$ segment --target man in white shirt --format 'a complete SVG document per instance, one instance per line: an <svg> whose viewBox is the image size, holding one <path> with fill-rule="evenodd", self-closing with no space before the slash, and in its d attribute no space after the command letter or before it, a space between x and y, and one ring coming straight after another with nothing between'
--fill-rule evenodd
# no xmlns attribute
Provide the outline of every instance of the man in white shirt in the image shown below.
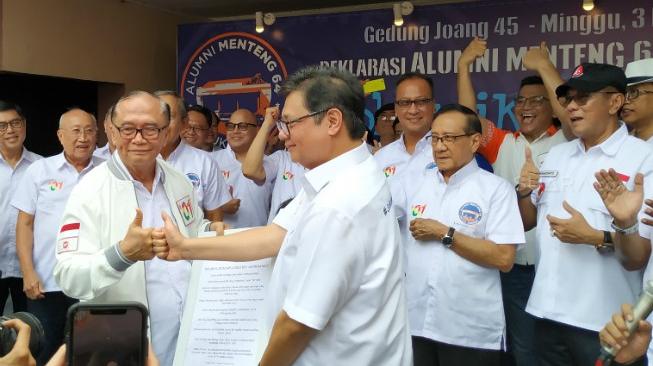
<svg viewBox="0 0 653 366"><path fill-rule="evenodd" d="M104 131L107 139L107 143L103 147L99 147L94 150L93 156L106 160L108 159L115 149L115 144L112 142L110 134L111 123L111 119L110 117L112 112L113 106L111 106L105 115L103 125Z"/></svg>
<svg viewBox="0 0 653 366"><path fill-rule="evenodd" d="M300 193L275 219L273 224L224 237L196 239L183 239L168 220L165 227L167 244L156 244L154 249L158 256L172 260L191 258L246 260L276 256L267 302L267 324L272 329L266 349L260 362L261 366L312 365L367 365L412 366L410 339L406 318L402 259L398 227L392 210L390 193L383 176L365 144L360 142L365 130L363 122L364 101L362 87L354 76L341 70L306 67L289 78L284 87L287 95L281 119L277 125L293 160L310 170L305 174Z"/></svg>
<svg viewBox="0 0 653 366"><path fill-rule="evenodd" d="M178 171L158 156L166 141L170 119L170 109L163 100L147 92L136 91L120 99L113 110L111 135L116 144L116 151L106 163L93 170L73 191L64 211L57 239L56 262L53 276L66 294L82 300L103 303L126 301L139 301L148 307L153 348L162 366L172 365L190 273L189 261L170 263L153 258L152 244L162 237L162 231L155 229L162 226L162 211L172 216L184 234L193 237L208 227L194 193L194 187L184 174Z"/></svg>
<svg viewBox="0 0 653 366"><path fill-rule="evenodd" d="M627 64L625 73L627 78L626 102L621 112L621 118L632 130L633 135L653 145L653 58L649 58L632 62Z"/></svg>
<svg viewBox="0 0 653 366"><path fill-rule="evenodd" d="M442 107L435 116L431 131L435 164L425 168L421 179L410 181L415 185L414 194L405 202L408 230L405 238L407 297L415 362L415 366L438 365L499 365L500 351L504 346L505 325L499 273L509 271L512 267L517 245L524 244L524 233L519 221L519 212L512 185L505 180L483 170L477 165L474 155L480 144L481 136L481 124L477 115L470 109L461 105L451 104Z"/></svg>
<svg viewBox="0 0 653 366"><path fill-rule="evenodd" d="M214 114L207 108L200 105L187 106L188 122L186 127L182 134L183 139L190 145L198 149L209 152L213 152L213 146L217 137L211 127L212 115ZM209 138L211 135L216 137L211 139Z"/></svg>
<svg viewBox="0 0 653 366"><path fill-rule="evenodd" d="M540 165L551 147L567 141L565 134L554 122L555 116L564 126L569 124L567 114L557 100L554 89L564 82L550 60L545 44L541 44L540 48L531 48L524 57L523 62L526 68L537 72L539 76L532 75L521 80L515 103L514 111L520 130L514 131L499 128L491 121L482 118L483 136L479 151L492 165L495 174L509 181L513 186L518 183L521 169L524 163L525 150L530 149L536 160ZM508 344L507 351L514 359L517 366L528 366L536 364L533 339L535 319L525 311L535 275L536 249L535 230L531 230L526 233L526 245L516 253L514 266L510 272L501 274L503 298L507 325ZM476 92L472 83L470 68L476 60L484 56L487 49L487 42L475 37L463 51L459 59L457 81L459 103L475 111L477 107ZM593 234L597 241L603 242L603 233L586 225L569 225L576 230L576 237L584 241Z"/></svg>
<svg viewBox="0 0 653 366"><path fill-rule="evenodd" d="M541 167L537 167L528 149L517 190L522 218L525 228L530 229L536 226L539 255L535 280L526 311L538 318L535 327L535 347L540 365L585 365L594 363L599 348L598 333L605 321L624 302L633 303L641 289L641 271L629 271L641 267L638 248L610 243L610 234L612 217L594 188L594 174L601 169L613 168L620 180L632 189L638 171L651 178L653 163L650 145L629 135L625 125L618 120L618 113L625 101L626 79L623 70L612 65L585 63L576 67L571 78L555 90L569 116L573 133L578 139L555 146L550 150ZM603 231L606 236L604 243L589 242L572 244L560 241L558 220L581 214L592 228Z"/></svg>
<svg viewBox="0 0 653 366"><path fill-rule="evenodd" d="M16 252L16 222L18 211L9 204L13 193L18 189L19 183L29 165L42 157L27 150L23 145L26 137L26 119L20 107L13 103L0 100L0 249L0 314L2 314L8 297L11 293L13 312L26 311L26 297L23 291L23 281Z"/></svg>
<svg viewBox="0 0 653 366"><path fill-rule="evenodd" d="M168 104L170 108L170 124L166 142L161 151L162 157L175 168L186 175L195 188L199 205L204 211L204 216L211 221L222 221L223 215L222 206L231 199L224 180L220 178L220 165L212 160L208 153L187 144L185 140L181 138L181 134L188 126L188 115L183 101L179 95L172 91L158 91L154 93Z"/></svg>
<svg viewBox="0 0 653 366"><path fill-rule="evenodd" d="M77 301L65 295L55 281L52 273L55 265L55 252L57 232L64 208L73 188L87 173L102 161L91 156L95 148L97 129L95 117L80 109L72 109L61 116L57 135L64 151L57 155L36 161L28 167L11 202L12 206L18 210L16 229L16 239L17 251L24 282L24 290L27 296L27 310L35 315L41 322L46 334L44 347L37 360L41 364L45 363L63 342L65 322L68 307Z"/></svg>
<svg viewBox="0 0 653 366"><path fill-rule="evenodd" d="M266 156L265 152L266 148L267 138L276 127L275 122L279 119L280 111L278 107L271 107L266 109L266 114L263 122L255 138L249 148L245 159L242 165L243 175L254 182L266 182L268 173L274 173L270 211L267 223L272 223L274 218L281 208L289 203L297 194L301 188L301 181L305 172L305 168L291 160L289 152L285 149L276 151L270 155ZM271 161L272 171L266 171L265 166L266 160Z"/></svg>
<svg viewBox="0 0 653 366"><path fill-rule="evenodd" d="M277 170L276 161L267 156L263 156L263 168L265 172L262 179L250 180L244 176L242 165L258 131L258 124L255 116L250 110L240 109L232 113L228 122L226 122L228 147L224 149L213 152L212 156L218 163L233 199L226 205L235 208L235 212L229 213L225 209L224 222L235 228L262 226L266 224L270 210L270 201Z"/></svg>
<svg viewBox="0 0 653 366"><path fill-rule="evenodd" d="M428 164L432 162L432 151L429 139L431 122L432 123L435 106L433 90L433 82L428 76L417 73L406 73L397 81L395 96L395 113L403 132L398 139L377 151L374 156L389 182L395 201L400 199L396 192L400 192L402 184L402 175L408 175L412 171L421 171Z"/></svg>

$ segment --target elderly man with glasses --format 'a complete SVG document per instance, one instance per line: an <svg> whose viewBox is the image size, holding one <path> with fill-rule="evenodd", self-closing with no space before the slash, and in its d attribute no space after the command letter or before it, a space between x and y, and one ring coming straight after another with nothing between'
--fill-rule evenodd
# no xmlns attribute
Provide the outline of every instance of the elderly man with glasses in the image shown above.
<svg viewBox="0 0 653 366"><path fill-rule="evenodd" d="M162 365L172 364L190 272L190 263L186 261L169 263L153 258L152 245L163 237L162 226L162 211L170 215L185 235L194 236L210 228L209 222L205 220L192 184L186 177L158 156L166 142L170 120L170 108L162 99L147 92L136 91L120 99L113 110L111 136L116 145L116 151L107 162L94 170L73 189L58 230L54 278L67 295L81 300L99 302L137 301L148 306L153 348Z"/></svg>
<svg viewBox="0 0 653 366"><path fill-rule="evenodd" d="M61 116L57 135L64 151L57 155L39 160L30 165L13 195L11 204L18 212L16 227L16 248L24 283L24 288L27 298L27 311L34 314L42 323L46 335L45 346L38 359L39 364L45 363L63 342L65 322L68 307L77 301L74 298L67 296L56 282L52 273L55 266L55 248L57 244L56 237L66 203L78 182L103 160L92 156L95 149L97 129L95 117L80 109L72 109Z"/></svg>
<svg viewBox="0 0 653 366"><path fill-rule="evenodd" d="M438 112L432 124L431 135L434 163L427 166L411 182L415 193L399 204L405 211L404 241L408 312L413 343L415 366L448 365L499 365L505 326L499 273L511 270L517 246L524 243L524 233L519 221L519 212L513 186L505 180L481 169L473 156L481 143L481 124L475 112L461 105L452 104L443 106Z"/></svg>
<svg viewBox="0 0 653 366"><path fill-rule="evenodd" d="M277 160L264 155L262 166L265 172L259 179L250 180L243 173L243 166L248 152L258 132L259 128L256 117L251 111L244 109L238 109L231 114L229 121L225 123L227 130L226 134L228 144L227 148L213 152L212 156L218 163L233 199L223 207L225 213L224 222L235 228L261 226L267 223L270 210L271 197L277 170Z"/></svg>

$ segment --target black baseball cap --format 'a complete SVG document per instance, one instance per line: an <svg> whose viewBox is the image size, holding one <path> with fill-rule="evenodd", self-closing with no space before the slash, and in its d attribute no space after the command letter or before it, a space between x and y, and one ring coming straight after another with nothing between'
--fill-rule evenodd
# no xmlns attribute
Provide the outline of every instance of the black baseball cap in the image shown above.
<svg viewBox="0 0 653 366"><path fill-rule="evenodd" d="M626 93L626 77L624 71L619 67L607 64L591 63L583 63L576 67L570 79L565 83L556 88L556 95L559 97L564 96L571 88L583 92L594 92L609 86L616 88L620 93Z"/></svg>

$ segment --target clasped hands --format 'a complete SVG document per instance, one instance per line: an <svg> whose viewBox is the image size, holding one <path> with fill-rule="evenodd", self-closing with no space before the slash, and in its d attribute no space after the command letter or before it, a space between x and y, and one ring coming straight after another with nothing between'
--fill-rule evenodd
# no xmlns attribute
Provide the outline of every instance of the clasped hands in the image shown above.
<svg viewBox="0 0 653 366"><path fill-rule="evenodd" d="M158 228L147 228L142 226L143 214L141 210L137 208L135 217L130 225L124 239L119 243L122 254L129 260L134 262L142 260L148 260L152 259L156 256L162 259L171 261L183 259L181 251L185 238L181 233L170 216L163 211L161 215L165 226ZM211 222L210 227L211 231L216 231L217 235L223 235L224 231L227 227L223 222Z"/></svg>

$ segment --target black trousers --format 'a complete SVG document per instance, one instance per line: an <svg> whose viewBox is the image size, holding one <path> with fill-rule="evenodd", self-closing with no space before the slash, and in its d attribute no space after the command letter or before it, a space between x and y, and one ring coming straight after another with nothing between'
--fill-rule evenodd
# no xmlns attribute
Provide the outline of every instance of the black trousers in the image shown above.
<svg viewBox="0 0 653 366"><path fill-rule="evenodd" d="M0 279L0 315L4 313L4 308L9 295L11 295L13 310L13 312L17 312L26 311L26 296L23 290L23 282L22 278L10 277L6 278Z"/></svg>
<svg viewBox="0 0 653 366"><path fill-rule="evenodd" d="M412 337L414 366L473 366L499 366L501 352L497 350L490 350L480 349L451 345L421 337Z"/></svg>
<svg viewBox="0 0 653 366"><path fill-rule="evenodd" d="M40 320L45 332L45 341L39 355L35 357L38 366L45 365L52 356L64 342L64 335L68 308L79 301L69 297L62 292L46 292L44 298L39 300L34 300L28 299L27 302L28 311L34 315Z"/></svg>
<svg viewBox="0 0 653 366"><path fill-rule="evenodd" d="M592 331L545 319L537 319L535 326L535 347L540 366L579 366L594 365L600 351L600 344L598 332Z"/></svg>

